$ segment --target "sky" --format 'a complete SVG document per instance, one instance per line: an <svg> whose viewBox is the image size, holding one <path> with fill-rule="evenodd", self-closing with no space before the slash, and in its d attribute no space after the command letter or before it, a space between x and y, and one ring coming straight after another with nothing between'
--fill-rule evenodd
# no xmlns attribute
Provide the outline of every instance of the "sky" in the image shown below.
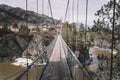
<svg viewBox="0 0 120 80"><path fill-rule="evenodd" d="M67 5L67 0L51 0L52 11L53 13L53 18L58 19L64 20L66 7ZM93 20L97 19L96 18L94 14L96 13L96 11L100 9L102 5L106 4L109 0L88 0L88 25L91 25L89 26L93 25ZM74 0L74 17L72 17L72 6L73 0L70 0L69 8L67 16L66 21L72 22L76 22L77 20L77 0ZM26 5L26 0L0 0L0 4L6 4L13 7L20 7L24 9L27 7L25 7ZM86 5L86 0L79 0L79 10L78 21L79 23L83 23L84 25L85 21ZM39 7L38 10L39 14L45 13L43 14L50 16L50 12L48 2L48 0L38 0ZM28 0L28 10L32 11L36 11L34 12L38 11L36 9L36 4L37 0ZM42 8L42 5L44 5L44 8ZM42 4L43 3L45 4Z"/></svg>

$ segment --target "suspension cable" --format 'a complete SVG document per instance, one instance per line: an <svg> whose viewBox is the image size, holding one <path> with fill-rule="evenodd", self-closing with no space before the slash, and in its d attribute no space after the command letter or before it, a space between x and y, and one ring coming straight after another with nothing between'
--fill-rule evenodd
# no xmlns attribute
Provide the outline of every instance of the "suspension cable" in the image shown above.
<svg viewBox="0 0 120 80"><path fill-rule="evenodd" d="M116 0L113 0L114 4L113 5L113 17L112 30L112 42L111 55L111 60L110 73L110 80L112 80L113 70L113 54L114 42L115 38L114 37L114 33L115 21L115 10L116 4Z"/></svg>
<svg viewBox="0 0 120 80"><path fill-rule="evenodd" d="M74 2L76 1L73 0L72 4L73 2L72 7L72 22L74 22Z"/></svg>
<svg viewBox="0 0 120 80"><path fill-rule="evenodd" d="M42 14L44 14L44 0L42 0Z"/></svg>
<svg viewBox="0 0 120 80"><path fill-rule="evenodd" d="M70 17L70 7L68 5L68 8L66 18L67 18L66 21L68 20L69 22L70 18L69 15Z"/></svg>
<svg viewBox="0 0 120 80"><path fill-rule="evenodd" d="M65 13L64 21L65 23L66 19L68 11L69 4L69 0L67 2L66 12Z"/></svg>
<svg viewBox="0 0 120 80"><path fill-rule="evenodd" d="M69 15L69 11L68 13L69 8L69 4L70 0L68 0L67 3L66 10L65 11L64 22L66 21L67 15ZM68 43L68 22L67 25L67 37L66 35L67 39L67 45ZM69 17L68 16L68 18L69 18Z"/></svg>
<svg viewBox="0 0 120 80"><path fill-rule="evenodd" d="M85 57L87 50L86 51L87 47L87 24L88 12L88 0L86 0L86 10L85 23L85 27L84 31L85 37L84 49L85 51L83 55L84 55L83 60L83 66L85 69L85 60L86 62ZM83 80L84 80L84 74L83 76Z"/></svg>
<svg viewBox="0 0 120 80"><path fill-rule="evenodd" d="M36 5L37 17L38 15L38 0L36 1Z"/></svg>
<svg viewBox="0 0 120 80"><path fill-rule="evenodd" d="M78 25L78 20L79 8L79 0L77 0L77 17L76 15L77 19L76 17L76 22ZM76 35L75 47L75 48L77 52L77 37ZM76 72L76 68L75 71L75 80L76 80L76 74L77 76Z"/></svg>
<svg viewBox="0 0 120 80"><path fill-rule="evenodd" d="M53 18L52 8L51 5L51 1L49 0L48 1L50 9L51 17Z"/></svg>
<svg viewBox="0 0 120 80"><path fill-rule="evenodd" d="M87 30L87 26L88 14L88 0L86 0L86 12L85 25L85 46L86 48L87 37L86 39L87 35L86 37Z"/></svg>
<svg viewBox="0 0 120 80"><path fill-rule="evenodd" d="M48 50L50 49L48 48L54 48L50 46L54 46L54 42L55 42L57 38L56 38L46 47L36 59L29 65L28 66L28 67L24 69L26 70L24 70L19 74L15 80L20 80L31 67L38 61L38 58L39 60L41 56Z"/></svg>
<svg viewBox="0 0 120 80"><path fill-rule="evenodd" d="M74 31L73 33L74 29L73 31L74 24L73 26L74 18L74 2L76 1L73 0L72 9L72 46L74 43ZM72 49L73 49L73 48L72 47Z"/></svg>
<svg viewBox="0 0 120 80"><path fill-rule="evenodd" d="M28 13L27 15L28 7L28 0L26 0L26 12L25 10L26 17L25 21L26 19L26 27L28 27ZM29 66L28 63L28 51L26 55L27 59L27 68ZM27 80L28 80L28 70L27 72Z"/></svg>
<svg viewBox="0 0 120 80"><path fill-rule="evenodd" d="M88 13L88 0L86 0L86 11L85 24L85 30L84 28L85 39L84 48L87 49L86 46L87 48L87 25ZM84 55L83 60L84 68L85 66L85 52ZM85 51L86 51L86 50L85 49Z"/></svg>
<svg viewBox="0 0 120 80"><path fill-rule="evenodd" d="M79 18L78 19L79 9L79 0L77 0L77 20L76 20L78 24L78 20Z"/></svg>
<svg viewBox="0 0 120 80"><path fill-rule="evenodd" d="M73 33L74 29L73 31L74 24L73 26L74 18L74 0L72 2L72 27L71 25L72 29L71 27L72 31L71 29L72 36L71 40L72 39L71 49L74 50L73 46L74 44L74 31ZM76 78L76 74L74 73L76 73L75 68L75 64L73 58L72 60L73 70L74 80Z"/></svg>
<svg viewBox="0 0 120 80"><path fill-rule="evenodd" d="M37 17L39 16L38 9L38 4L39 4L38 0L36 1L36 5ZM38 24L38 17L37 19L37 27L39 32L40 32ZM37 68L35 69L37 69L36 73L38 74L38 60L37 63ZM36 75L36 79L38 79L38 75ZM37 37L37 36L36 35L36 37ZM38 54L39 56L39 53Z"/></svg>
<svg viewBox="0 0 120 80"><path fill-rule="evenodd" d="M47 8L48 6L47 10L48 8L48 17L49 15L49 2Z"/></svg>
<svg viewBox="0 0 120 80"><path fill-rule="evenodd" d="M63 45L66 46L67 50L68 49L69 52L70 50L70 54L73 58L74 60L75 58L75 62L76 61L78 65L81 69L83 73L86 77L88 80L93 80L92 76L87 72L86 68L84 68L80 61L79 61L73 52L70 48L69 46L67 46L67 45L63 39L62 38ZM74 80L75 80L75 79L74 78Z"/></svg>
<svg viewBox="0 0 120 80"><path fill-rule="evenodd" d="M39 4L38 0L36 2L36 6L37 16L38 17L39 17L38 8L38 2ZM37 27L39 32L40 32L38 24L38 18L37 18Z"/></svg>
<svg viewBox="0 0 120 80"><path fill-rule="evenodd" d="M77 19L76 17L76 22L78 25L78 21L79 17L78 19L79 11L79 0L77 0L77 17L76 15ZM77 49L77 35L76 37L76 51ZM76 25L76 26L77 26L77 25Z"/></svg>

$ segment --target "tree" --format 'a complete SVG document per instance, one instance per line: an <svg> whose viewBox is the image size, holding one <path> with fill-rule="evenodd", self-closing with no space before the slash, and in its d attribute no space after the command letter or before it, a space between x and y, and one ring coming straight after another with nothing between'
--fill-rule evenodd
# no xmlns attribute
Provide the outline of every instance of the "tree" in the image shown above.
<svg viewBox="0 0 120 80"><path fill-rule="evenodd" d="M108 3L103 5L100 10L97 11L95 15L98 16L98 20L93 22L95 22L95 25L97 25L97 27L99 27L98 29L103 29L101 28L105 29L103 31L105 32L110 31L108 29L112 28L113 16L113 12L112 14L113 10L112 12L113 8L113 4L114 6L113 2L114 4L113 0L109 0L111 1L108 1ZM115 11L116 9L115 16L115 33L116 35L120 35L120 32L119 34L120 30L120 21L119 23L120 19L120 3L119 5L120 1L120 0L117 0L116 2L116 6ZM96 26L93 26L95 27L96 27ZM102 25L99 25L100 24Z"/></svg>
<svg viewBox="0 0 120 80"><path fill-rule="evenodd" d="M67 43L67 45L69 41L68 40L69 36L68 38L68 22L65 22L62 29L62 35L64 39Z"/></svg>
<svg viewBox="0 0 120 80"><path fill-rule="evenodd" d="M113 8L114 4L113 0L109 0L111 1L108 1L108 3L103 5L100 10L97 11L95 15L98 16L98 20L93 22L96 24L94 24L93 29L93 30L97 30L96 31L101 33L101 35L103 35L111 33L111 31L113 23ZM109 68L110 64L110 58L108 61L104 61L103 65L101 66L99 66L99 68L96 75L97 75L95 79L96 80L109 80L109 77L108 77L110 74L109 75L110 71L109 73L110 69L109 70L110 66ZM115 37L120 35L120 0L116 0L115 15ZM114 57L113 62L114 62L113 65L113 79L119 80L120 79L119 75L120 77L119 69L118 65L120 64L119 61L120 58ZM104 37L100 36L102 37L100 38L104 40ZM119 56L119 55L120 54L116 55ZM102 73L101 71L102 69Z"/></svg>
<svg viewBox="0 0 120 80"><path fill-rule="evenodd" d="M21 29L20 27L19 32L25 33L29 33L30 30L28 29L29 28L23 25L21 25Z"/></svg>
<svg viewBox="0 0 120 80"><path fill-rule="evenodd" d="M2 26L4 27L1 29L0 30L0 37L5 35L8 34L14 33L9 29L7 24L3 24Z"/></svg>
<svg viewBox="0 0 120 80"><path fill-rule="evenodd" d="M70 38L71 44L73 52L74 51L76 51L76 38L77 32L75 23L71 23L73 24L70 24L70 35L71 33Z"/></svg>
<svg viewBox="0 0 120 80"><path fill-rule="evenodd" d="M109 1L108 2L108 3L103 5L100 10L98 10L95 14L98 18L98 19L94 21L94 24L92 28L92 31L97 32L99 34L99 38L102 40L101 43L102 44L104 40L104 36L102 35L107 35L113 33L111 32L113 21L113 12L112 14L113 10L113 2L114 4L113 0ZM119 5L120 1L120 0L117 0L116 5L115 11L116 9L115 14L115 37L116 35L119 39L120 35L120 21L119 23L120 19L119 21L120 17L120 3Z"/></svg>
<svg viewBox="0 0 120 80"><path fill-rule="evenodd" d="M67 21L65 24L64 22L64 27L61 29L63 29L62 32L63 37L71 49L74 51L76 50L76 38L77 32L75 23L73 23L69 24Z"/></svg>
<svg viewBox="0 0 120 80"><path fill-rule="evenodd" d="M80 48L81 43L85 42L84 41L84 25L85 24L81 23L79 28L77 32L76 41L76 48L79 52Z"/></svg>

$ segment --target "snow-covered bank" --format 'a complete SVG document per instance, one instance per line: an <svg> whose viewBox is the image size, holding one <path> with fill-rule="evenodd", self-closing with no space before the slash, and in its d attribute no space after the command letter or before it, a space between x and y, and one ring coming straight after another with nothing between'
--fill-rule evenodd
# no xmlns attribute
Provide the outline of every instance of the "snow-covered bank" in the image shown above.
<svg viewBox="0 0 120 80"><path fill-rule="evenodd" d="M27 62L29 66L33 61L33 60L25 58L16 58L14 63L12 63L13 65L18 66L26 67L27 66Z"/></svg>
<svg viewBox="0 0 120 80"><path fill-rule="evenodd" d="M12 63L13 65L18 66L27 67L27 62L29 66L33 61L33 60L25 58L16 58L14 63ZM36 66L41 65L46 65L46 62L41 62L43 63L38 62L34 63L34 66L38 65Z"/></svg>

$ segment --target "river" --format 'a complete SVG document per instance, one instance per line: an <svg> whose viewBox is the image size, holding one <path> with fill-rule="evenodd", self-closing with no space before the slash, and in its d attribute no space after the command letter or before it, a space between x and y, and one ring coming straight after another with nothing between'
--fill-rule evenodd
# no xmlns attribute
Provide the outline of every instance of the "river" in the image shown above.
<svg viewBox="0 0 120 80"><path fill-rule="evenodd" d="M11 62L3 62L3 63L0 63L0 80L15 80L16 77L17 77L17 76L22 70L24 70L24 68L19 66L12 65ZM41 73L42 67L39 68L39 70L40 72L39 72L39 75L36 75L38 73L37 71L37 68L33 68L30 70L30 72L29 72L29 77L30 77L29 80L34 80L39 77L38 76L40 76ZM95 63L94 65L90 65L90 66L88 66L87 68L92 70L91 71L93 71L96 70L97 66ZM23 79L20 80L28 80L26 79L27 78L26 76L23 77ZM80 73L78 74L78 72L76 76L78 77L78 75L79 75L79 78L81 74ZM76 79L76 80L79 80L79 79ZM78 70L77 70L78 71ZM79 74L80 74L80 75Z"/></svg>
<svg viewBox="0 0 120 80"><path fill-rule="evenodd" d="M0 63L0 80L14 80L19 73L23 70L24 70L24 67L18 66L13 65L12 62L2 62L4 63ZM93 57L92 55L93 61L92 60L91 65L87 66L87 70L88 69L91 71L96 71L96 70L98 67L98 63L99 63L96 56L98 56L94 54L93 49L92 47L89 52L89 53L93 55ZM29 76L32 78L28 80L34 80L39 77L37 76L41 76L40 75L42 71L43 67L35 68L36 67L32 68L31 69L29 73ZM24 76L22 80L26 80L27 77ZM38 72L39 70L39 75L36 75Z"/></svg>
<svg viewBox="0 0 120 80"><path fill-rule="evenodd" d="M11 62L2 62L4 63L0 63L0 80L14 80L17 75L15 74L17 74L24 69L24 68L12 65Z"/></svg>
<svg viewBox="0 0 120 80"><path fill-rule="evenodd" d="M26 68L20 66L16 66L11 63L13 62L2 62L4 63L0 63L0 80L15 80L15 79L20 72ZM41 75L41 70L43 69L42 65L41 67L38 68L38 67L31 68L31 69L28 74L29 74L30 79L28 80L36 80L36 78L39 78L37 77ZM23 77L21 80L27 80L26 77L27 79L26 75L24 76ZM40 75L35 75L38 73Z"/></svg>
<svg viewBox="0 0 120 80"><path fill-rule="evenodd" d="M11 62L2 62L4 63L0 63L0 80L15 80L15 79L19 73L23 70L24 70L24 68L19 66L12 65ZM42 68L41 66L38 71L40 71L39 74L39 75L35 75L39 72L37 72L37 68L32 68L29 72L29 76L30 78L28 80L37 80L35 79L39 77L37 76L40 76ZM27 80L27 79L27 77L25 76L20 80ZM82 74L78 73L81 74L78 76L78 74L75 76L79 77L80 77L80 75ZM93 67L90 68L95 69ZM78 80L80 79L75 79ZM78 71L78 70L77 69L77 71Z"/></svg>

